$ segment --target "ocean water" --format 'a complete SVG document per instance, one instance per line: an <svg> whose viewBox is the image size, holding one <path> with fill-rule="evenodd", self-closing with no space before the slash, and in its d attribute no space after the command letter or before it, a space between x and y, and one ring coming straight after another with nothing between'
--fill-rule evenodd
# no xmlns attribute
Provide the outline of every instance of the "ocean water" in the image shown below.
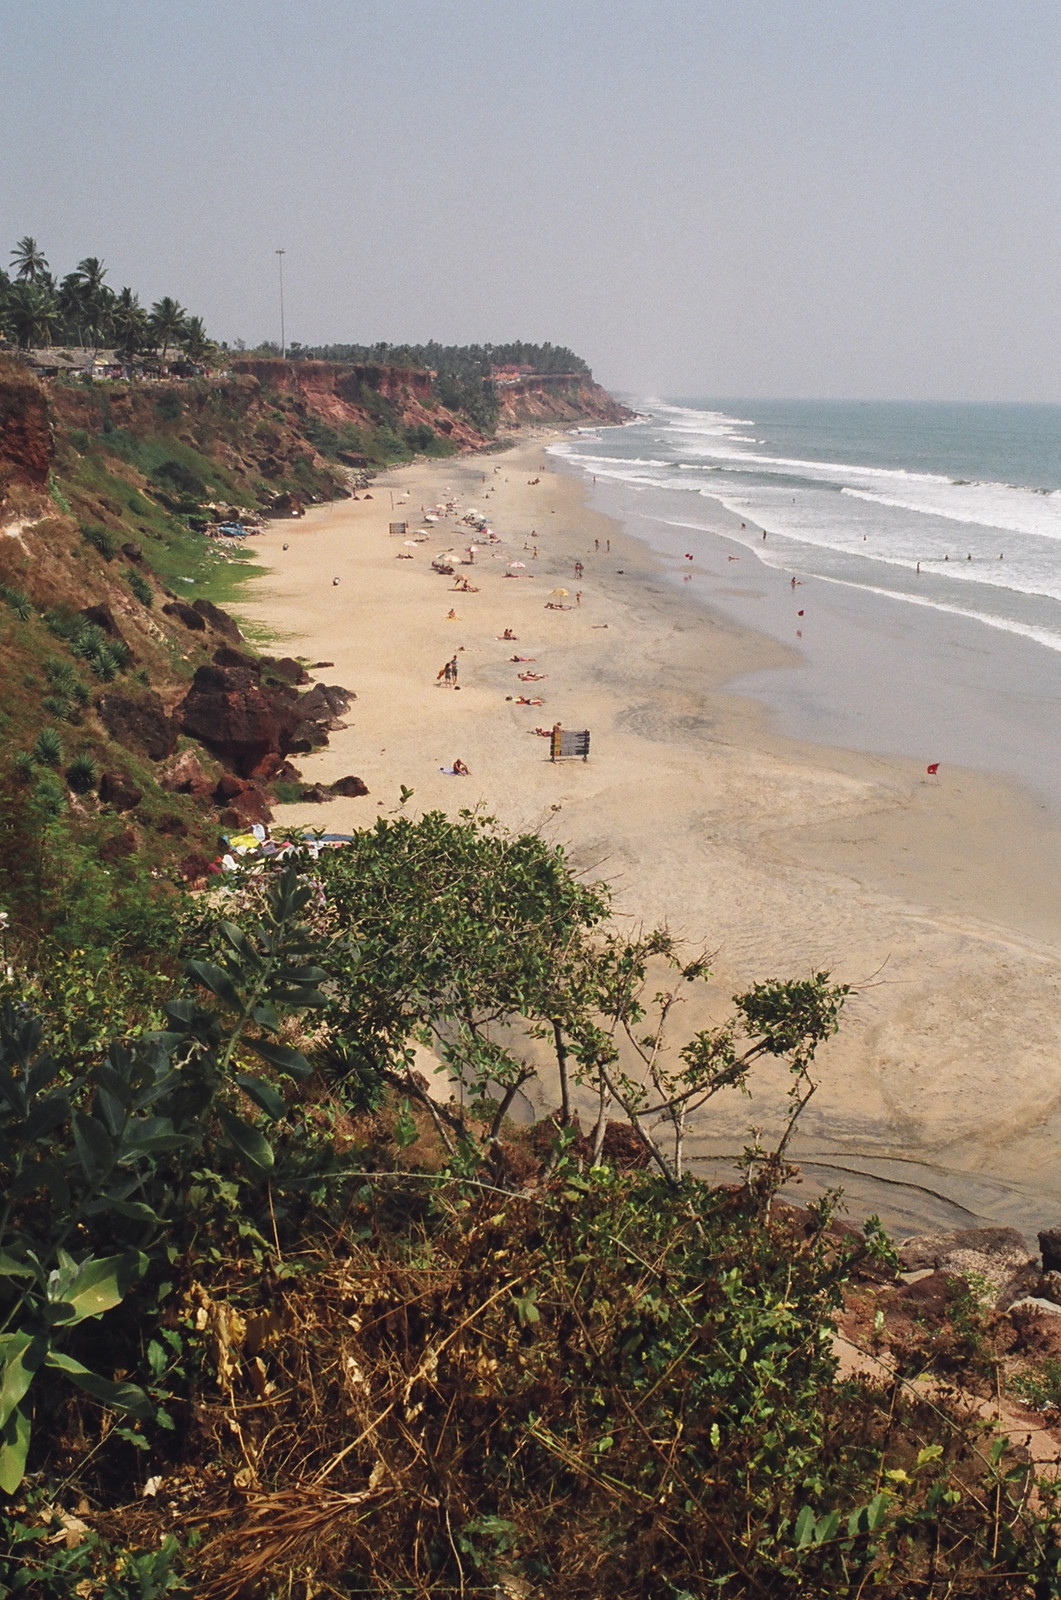
<svg viewBox="0 0 1061 1600"><path fill-rule="evenodd" d="M795 574L887 593L911 603L972 617L984 625L1024 635L1061 652L1061 406L702 400L642 403L647 418L627 427L580 435L558 448L599 480L623 487L631 499L665 495L670 505L656 505L660 523L693 536L710 525L698 501L715 498L747 524L737 535L766 563Z"/></svg>
<svg viewBox="0 0 1061 1600"><path fill-rule="evenodd" d="M551 448L591 481L592 501L669 559L672 577L737 619L791 645L793 666L749 675L732 686L770 704L782 732L828 744L972 766L1017 777L1061 815L1061 406L691 399L635 401L642 418L624 427L583 430Z"/></svg>

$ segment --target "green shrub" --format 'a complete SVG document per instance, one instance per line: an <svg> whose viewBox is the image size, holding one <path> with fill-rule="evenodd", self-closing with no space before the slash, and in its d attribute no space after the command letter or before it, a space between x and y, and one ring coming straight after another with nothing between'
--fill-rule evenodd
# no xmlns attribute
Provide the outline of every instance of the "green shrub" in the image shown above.
<svg viewBox="0 0 1061 1600"><path fill-rule="evenodd" d="M50 820L56 817L66 808L67 798L65 784L53 771L41 773L34 786L32 802L39 814Z"/></svg>
<svg viewBox="0 0 1061 1600"><path fill-rule="evenodd" d="M33 613L32 603L25 591L9 588L5 586L0 589L0 596L21 621L28 621Z"/></svg>
<svg viewBox="0 0 1061 1600"><path fill-rule="evenodd" d="M54 768L59 766L63 757L62 743L58 733L53 727L45 727L40 730L33 748L33 756L36 761L46 766Z"/></svg>
<svg viewBox="0 0 1061 1600"><path fill-rule="evenodd" d="M82 538L109 561L114 557L117 547L113 536L103 525L88 523L82 523L80 527Z"/></svg>
<svg viewBox="0 0 1061 1600"><path fill-rule="evenodd" d="M201 497L206 492L205 485L199 477L179 460L169 459L164 461L150 473L152 480L185 496Z"/></svg>
<svg viewBox="0 0 1061 1600"><path fill-rule="evenodd" d="M13 767L16 775L20 782L27 783L32 779L35 771L35 763L32 753L24 750L16 752L13 761Z"/></svg>
<svg viewBox="0 0 1061 1600"><path fill-rule="evenodd" d="M41 702L42 710L62 721L75 725L81 724L81 709L72 698L52 694L44 697Z"/></svg>
<svg viewBox="0 0 1061 1600"><path fill-rule="evenodd" d="M78 795L88 793L95 789L98 776L98 770L92 757L85 752L75 758L67 769L66 777L69 788Z"/></svg>
<svg viewBox="0 0 1061 1600"><path fill-rule="evenodd" d="M127 569L125 574L128 585L135 596L147 607L153 606L154 592L150 583L144 575L134 569Z"/></svg>

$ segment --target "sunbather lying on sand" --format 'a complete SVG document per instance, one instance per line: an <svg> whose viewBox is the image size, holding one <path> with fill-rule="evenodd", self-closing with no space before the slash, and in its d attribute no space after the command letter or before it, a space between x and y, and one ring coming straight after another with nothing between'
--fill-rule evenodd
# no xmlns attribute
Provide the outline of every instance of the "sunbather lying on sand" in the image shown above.
<svg viewBox="0 0 1061 1600"><path fill-rule="evenodd" d="M510 659L514 663L532 662L536 659L519 655L513 655Z"/></svg>
<svg viewBox="0 0 1061 1600"><path fill-rule="evenodd" d="M520 681L529 682L540 681L548 675L543 674L538 674L527 672L518 675Z"/></svg>
<svg viewBox="0 0 1061 1600"><path fill-rule="evenodd" d="M518 705L536 706L541 707L545 702L540 698L528 698L523 696L517 697L506 696L506 700L509 700Z"/></svg>

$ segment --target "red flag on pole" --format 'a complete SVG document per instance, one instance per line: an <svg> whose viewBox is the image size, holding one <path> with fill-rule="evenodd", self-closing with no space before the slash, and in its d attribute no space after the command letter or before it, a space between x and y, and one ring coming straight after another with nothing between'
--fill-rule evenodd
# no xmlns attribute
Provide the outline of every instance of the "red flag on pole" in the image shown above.
<svg viewBox="0 0 1061 1600"><path fill-rule="evenodd" d="M937 775L938 773L940 762L935 762L928 765L926 770L929 775Z"/></svg>

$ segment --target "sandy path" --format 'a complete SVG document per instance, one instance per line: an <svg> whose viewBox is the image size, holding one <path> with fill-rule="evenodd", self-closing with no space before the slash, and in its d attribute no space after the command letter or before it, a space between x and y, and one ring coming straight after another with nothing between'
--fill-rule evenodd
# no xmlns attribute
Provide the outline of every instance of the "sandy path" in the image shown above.
<svg viewBox="0 0 1061 1600"><path fill-rule="evenodd" d="M952 769L945 783L926 782L922 766L780 740L758 705L720 692L735 673L786 659L784 648L710 613L637 541L585 506L579 481L549 468L538 440L498 456L416 464L377 479L371 497L314 509L302 522L274 524L254 551L273 573L251 584L240 614L272 629L278 648L333 664L318 675L357 691L348 729L300 765L308 782L355 773L368 783L371 798L279 809L276 821L347 830L396 805L400 784L415 789L414 808L484 806L511 826L541 828L567 846L577 864L612 882L621 914L667 923L714 950L718 1015L728 994L758 978L827 969L860 987L840 1036L824 1053L824 1084L804 1123L801 1152L877 1174L846 1180L856 1209L888 1208L889 1184L906 1174L918 1185L895 1200L895 1215L938 1221L960 1210L1035 1227L1061 1217L1061 1078L1055 1061L1061 985L1061 877L1043 869L1059 852L1037 806L1010 785ZM420 525L420 508L443 498L443 486L488 513L504 545L456 568L480 589L465 595L429 569L430 556L473 537L457 524L440 525L415 552L387 532L392 517ZM777 1100L769 1093L719 1109L698 1139L702 1154L739 1148L749 1121L768 1126ZM593 730L592 760L553 766L532 728L556 722ZM435 686L438 668L457 653L460 691ZM572 610L545 609L553 588L568 588ZM472 769L468 779L440 773L458 756ZM541 693L540 710L506 699ZM536 686L518 682L526 669L547 674ZM503 576L512 559L527 563L518 576ZM953 1202L940 1212L929 1189ZM686 1034L705 1019L683 1016ZM498 640L510 626L519 643Z"/></svg>

